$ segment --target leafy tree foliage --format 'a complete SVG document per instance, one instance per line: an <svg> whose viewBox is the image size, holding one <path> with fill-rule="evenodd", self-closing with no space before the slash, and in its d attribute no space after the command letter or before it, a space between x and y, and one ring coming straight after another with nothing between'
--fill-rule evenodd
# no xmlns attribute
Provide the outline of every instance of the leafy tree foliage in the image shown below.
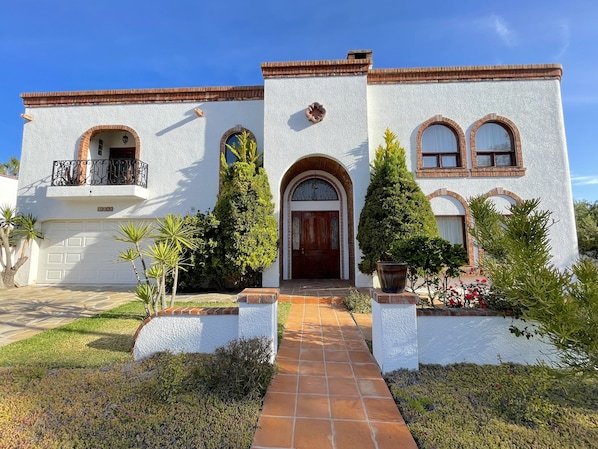
<svg viewBox="0 0 598 449"><path fill-rule="evenodd" d="M510 215L502 216L486 198L476 197L469 202L475 224L471 230L477 245L485 251L483 264L495 288L504 302L504 307L513 310L518 317L537 323L537 332L545 336L560 351L559 355L564 366L570 367L575 371L595 376L598 369L598 266L588 258L577 261L570 270L560 270L551 263L549 232L551 224L551 212L539 210L539 200L527 200L510 208ZM514 329L517 335L532 336L528 329ZM490 232L484 226L489 226Z"/></svg>
<svg viewBox="0 0 598 449"><path fill-rule="evenodd" d="M591 203L587 201L576 201L574 205L575 211L576 222L578 242L578 247L580 254L596 259L598 259L598 201Z"/></svg>
<svg viewBox="0 0 598 449"><path fill-rule="evenodd" d="M433 237L439 236L437 226L429 201L423 193L406 165L405 152L394 134L388 128L384 134L385 146L380 145L376 150L375 158L371 166L370 179L363 208L360 215L357 237L363 256L359 268L365 275L375 272L377 260L390 251L394 242L410 237L419 235Z"/></svg>
<svg viewBox="0 0 598 449"><path fill-rule="evenodd" d="M6 163L0 163L0 174L18 176L20 167L20 160L13 156L12 155Z"/></svg>
<svg viewBox="0 0 598 449"><path fill-rule="evenodd" d="M409 265L407 277L409 282L409 289L416 294L416 290L423 287L427 289L429 300L442 299L447 292L450 279L458 278L461 273L461 267L467 263L467 253L464 247L458 244L452 244L448 241L439 237L416 236L395 242L392 247L390 252L394 260L401 260Z"/></svg>
<svg viewBox="0 0 598 449"><path fill-rule="evenodd" d="M223 159L221 174L221 190L214 208L214 216L219 223L215 237L217 244L210 262L210 268L212 279L222 286L227 282L239 287L256 284L258 275L274 261L277 256L278 238L278 228L268 178L263 168L258 168L256 164L260 157L256 152L255 143L245 131L231 148L238 160L229 166Z"/></svg>

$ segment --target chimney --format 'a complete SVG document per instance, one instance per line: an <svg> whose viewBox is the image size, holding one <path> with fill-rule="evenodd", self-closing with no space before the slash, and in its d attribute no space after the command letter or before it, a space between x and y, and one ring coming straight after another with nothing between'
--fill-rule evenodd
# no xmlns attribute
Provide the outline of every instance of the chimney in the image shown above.
<svg viewBox="0 0 598 449"><path fill-rule="evenodd" d="M347 55L347 59L350 60L363 60L367 59L372 60L372 55L373 51L371 50L349 50Z"/></svg>

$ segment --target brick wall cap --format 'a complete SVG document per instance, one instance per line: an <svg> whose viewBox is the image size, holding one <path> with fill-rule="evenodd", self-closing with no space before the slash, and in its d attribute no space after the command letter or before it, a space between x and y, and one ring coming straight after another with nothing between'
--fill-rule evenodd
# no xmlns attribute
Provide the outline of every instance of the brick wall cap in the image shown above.
<svg viewBox="0 0 598 449"><path fill-rule="evenodd" d="M413 293L404 291L399 293L386 293L379 289L372 289L372 300L380 304L416 304L418 300L418 296Z"/></svg>
<svg viewBox="0 0 598 449"><path fill-rule="evenodd" d="M272 304L278 301L279 293L279 288L247 288L240 292L237 296L237 302L241 302L249 304Z"/></svg>

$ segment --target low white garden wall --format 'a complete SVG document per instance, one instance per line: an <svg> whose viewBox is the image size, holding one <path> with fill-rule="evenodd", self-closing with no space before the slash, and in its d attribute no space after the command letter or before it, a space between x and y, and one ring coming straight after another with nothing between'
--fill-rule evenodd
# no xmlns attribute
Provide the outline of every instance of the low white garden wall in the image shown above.
<svg viewBox="0 0 598 449"><path fill-rule="evenodd" d="M239 307L176 308L163 310L145 320L137 330L134 340L133 355L135 360L144 359L158 352L169 351L175 353L185 352L196 353L212 353L217 347L224 346L229 342L237 338L267 337L271 342L272 362L277 354L277 325L278 289L269 289L246 289L237 296Z"/></svg>
<svg viewBox="0 0 598 449"><path fill-rule="evenodd" d="M372 322L373 354L383 374L400 368L418 369L419 363L444 365L465 362L479 364L498 364L502 362L510 362L524 364L536 364L541 361L553 366L558 359L555 348L536 335L529 339L515 336L508 328L513 324L518 324L520 328L530 327L530 323L523 323L490 311L466 309L430 310L416 310L417 296L411 293L388 294L376 289L372 289Z"/></svg>

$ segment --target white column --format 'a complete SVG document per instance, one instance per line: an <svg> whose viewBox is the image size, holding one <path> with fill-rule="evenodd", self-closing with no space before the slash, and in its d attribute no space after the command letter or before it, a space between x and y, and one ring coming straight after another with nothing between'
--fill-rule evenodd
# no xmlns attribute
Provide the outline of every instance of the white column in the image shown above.
<svg viewBox="0 0 598 449"><path fill-rule="evenodd" d="M384 293L379 289L372 289L372 324L373 354L383 374L401 368L418 370L418 350L416 304L417 297L414 293L403 292L394 294Z"/></svg>
<svg viewBox="0 0 598 449"><path fill-rule="evenodd" d="M278 325L277 314L279 289L275 288L252 288L243 290L237 297L239 304L239 318L238 337L243 338L266 337L271 341L271 360L273 363L277 352L277 329Z"/></svg>

